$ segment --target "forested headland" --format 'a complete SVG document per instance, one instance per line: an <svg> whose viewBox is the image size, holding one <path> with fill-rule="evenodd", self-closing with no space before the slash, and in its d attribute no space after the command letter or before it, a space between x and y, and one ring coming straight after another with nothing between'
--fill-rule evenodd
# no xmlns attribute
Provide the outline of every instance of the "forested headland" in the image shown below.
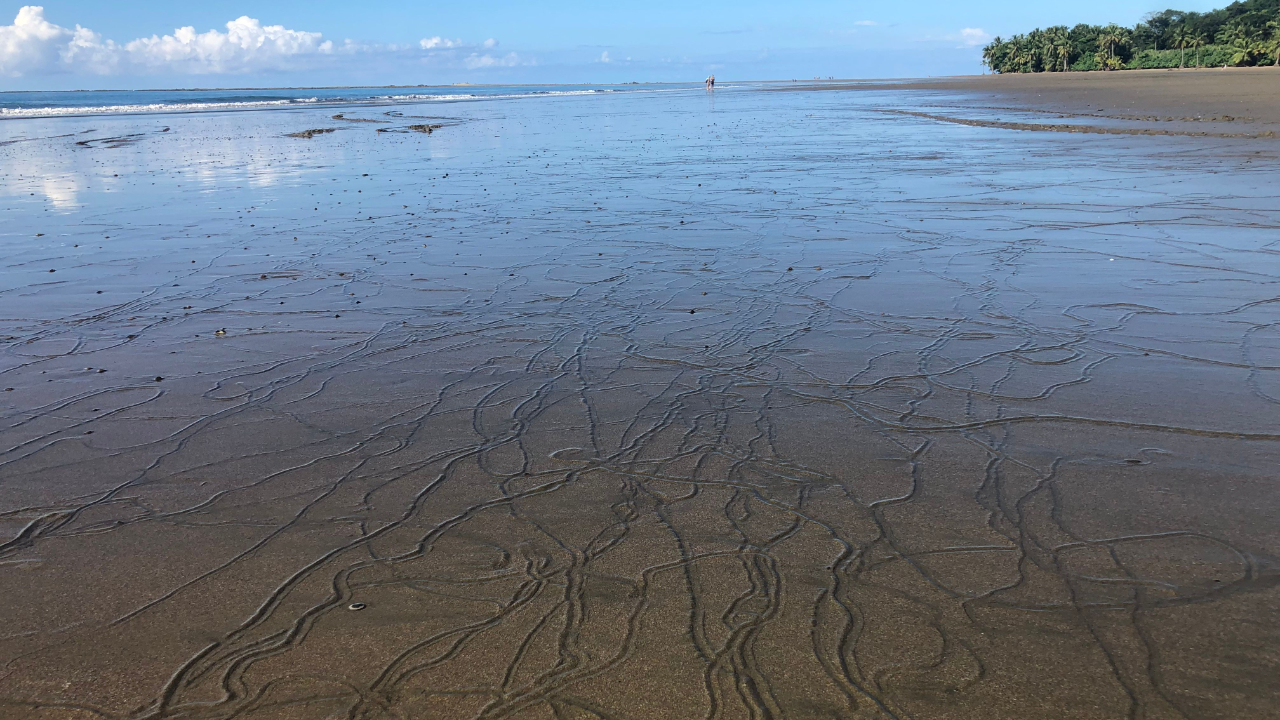
<svg viewBox="0 0 1280 720"><path fill-rule="evenodd" d="M1073 27L1055 26L1004 39L997 37L983 49L983 63L997 73L1018 73L1167 68L1280 65L1280 0L1244 0L1220 9L1204 13L1169 10L1150 14L1132 29L1113 24L1104 26L1080 24Z"/></svg>

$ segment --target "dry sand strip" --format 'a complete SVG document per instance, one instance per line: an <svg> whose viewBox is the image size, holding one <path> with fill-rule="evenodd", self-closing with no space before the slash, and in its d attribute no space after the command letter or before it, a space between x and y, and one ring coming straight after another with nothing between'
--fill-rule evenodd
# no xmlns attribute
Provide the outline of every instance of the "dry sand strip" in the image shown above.
<svg viewBox="0 0 1280 720"><path fill-rule="evenodd" d="M1119 128L1088 125L1068 124L1029 123L959 118L913 111L883 109L878 112L916 117L969 126L1026 131L1039 131L1117 135L1145 135L1258 139L1263 138L1277 138L1277 133L1272 130L1256 133L1227 133L1182 131L1148 128Z"/></svg>

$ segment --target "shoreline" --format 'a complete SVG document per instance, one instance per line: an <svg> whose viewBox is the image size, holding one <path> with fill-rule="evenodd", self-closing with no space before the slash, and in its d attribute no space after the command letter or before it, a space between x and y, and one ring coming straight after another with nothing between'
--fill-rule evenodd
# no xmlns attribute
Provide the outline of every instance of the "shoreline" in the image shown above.
<svg viewBox="0 0 1280 720"><path fill-rule="evenodd" d="M1201 68L1050 73L965 75L922 78L843 79L798 81L776 80L730 81L736 85L753 85L762 92L889 91L909 92L920 91L951 95L947 101L972 109L1016 109L1029 112L1145 123L1229 123L1232 131L1167 127L1155 134L1267 137L1280 130L1280 70L1269 66L1244 68ZM147 93L342 90L377 90L602 87L695 87L697 83L642 82L629 83L456 84L253 88L192 88L131 90L3 91L0 96L43 93ZM273 107L213 108L196 110L181 108L140 111L135 114L159 114L296 108L292 105ZM316 101L315 106L341 104L362 105L383 104L383 99L351 100L334 99ZM981 103L1012 103L1013 107L984 107ZM0 119L27 119L47 116L17 115ZM1235 129L1242 123L1253 125L1247 133ZM487 98L458 97L456 101Z"/></svg>
<svg viewBox="0 0 1280 720"><path fill-rule="evenodd" d="M0 93L85 93L108 92L223 92L260 91L297 91L316 90L387 89L452 88L535 87L625 86L636 85L700 85L698 82L629 82L616 83L474 83L449 83L398 85L365 85L228 87L160 88L151 88L139 89L117 88L60 90L4 90Z"/></svg>
<svg viewBox="0 0 1280 720"><path fill-rule="evenodd" d="M702 85L701 81L692 80L683 82L667 81L584 82L508 83L436 83L406 84L259 86L141 88L91 88L34 90L30 89L0 90L1 94L128 92L196 92L277 91L440 88L549 87L657 85ZM853 83L869 83L899 85L961 81L981 81L985 78L1056 76L1124 75L1211 72L1264 72L1269 70L1279 72L1278 67L1268 66L1141 69L1125 69L1109 72L1093 70L1055 73L996 74L881 77L861 77L805 79L724 79L724 83L776 84L795 85L797 90Z"/></svg>

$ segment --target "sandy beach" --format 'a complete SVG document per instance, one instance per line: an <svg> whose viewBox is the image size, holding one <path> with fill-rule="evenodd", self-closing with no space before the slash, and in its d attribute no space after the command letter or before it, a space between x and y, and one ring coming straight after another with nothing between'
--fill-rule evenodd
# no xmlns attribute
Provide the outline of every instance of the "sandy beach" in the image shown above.
<svg viewBox="0 0 1280 720"><path fill-rule="evenodd" d="M1280 69L1270 67L1221 69L1145 70L1106 72L987 75L902 83L901 88L951 90L997 97L1009 97L1035 108L1074 113L1092 113L1140 119L1152 117L1193 117L1198 119L1231 116L1238 122L1280 123Z"/></svg>
<svg viewBox="0 0 1280 720"><path fill-rule="evenodd" d="M1280 142L1280 70L983 77L889 84L764 85L455 102L0 121L0 674L0 718L28 720L598 719L1268 719L1280 704L1280 212L1274 181Z"/></svg>
<svg viewBox="0 0 1280 720"><path fill-rule="evenodd" d="M945 94L960 108L991 111L1012 110L1031 113L1036 126L1020 129L1042 129L1047 116L1060 121L1052 124L1069 127L1078 132L1113 133L1121 129L1134 134L1171 134L1195 136L1264 137L1280 136L1280 69L1269 67L1156 70L989 75L892 82L892 86L902 91ZM882 90L885 84L835 83L780 85L781 90ZM1000 121L992 116L981 120L998 128Z"/></svg>

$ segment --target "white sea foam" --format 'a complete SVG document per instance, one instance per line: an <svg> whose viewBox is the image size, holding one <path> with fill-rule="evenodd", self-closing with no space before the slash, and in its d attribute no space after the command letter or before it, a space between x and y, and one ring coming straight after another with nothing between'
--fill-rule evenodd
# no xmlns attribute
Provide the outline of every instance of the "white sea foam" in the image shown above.
<svg viewBox="0 0 1280 720"><path fill-rule="evenodd" d="M62 106L10 108L0 107L0 118L29 118L116 114L172 113L269 108L314 103L329 105L429 102L457 102L563 96L583 96L614 93L661 92L678 90L597 88L578 90L554 90L488 94L464 93L434 94L392 94L350 98L302 98L249 101L128 104L93 106Z"/></svg>
<svg viewBox="0 0 1280 720"><path fill-rule="evenodd" d="M538 91L530 92L486 95L470 94L408 94L375 96L374 100L409 101L449 101L515 99L554 96L578 96L617 92L612 89L593 89L589 90L559 91Z"/></svg>
<svg viewBox="0 0 1280 720"><path fill-rule="evenodd" d="M58 116L138 113L193 112L209 110L238 109L279 106L319 102L317 98L300 99L226 102L164 103L96 106L75 106L12 108L0 108L0 117L41 117Z"/></svg>

